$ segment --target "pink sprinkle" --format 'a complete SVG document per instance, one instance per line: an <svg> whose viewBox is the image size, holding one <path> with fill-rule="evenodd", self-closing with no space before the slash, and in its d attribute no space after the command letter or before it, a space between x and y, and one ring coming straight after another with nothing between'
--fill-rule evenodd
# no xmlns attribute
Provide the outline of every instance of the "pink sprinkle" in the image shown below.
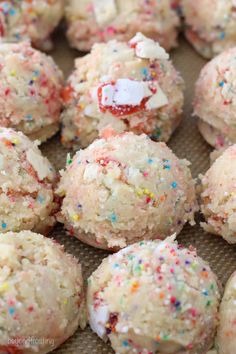
<svg viewBox="0 0 236 354"><path fill-rule="evenodd" d="M148 172L144 172L143 174L145 178L146 177L148 176Z"/></svg>

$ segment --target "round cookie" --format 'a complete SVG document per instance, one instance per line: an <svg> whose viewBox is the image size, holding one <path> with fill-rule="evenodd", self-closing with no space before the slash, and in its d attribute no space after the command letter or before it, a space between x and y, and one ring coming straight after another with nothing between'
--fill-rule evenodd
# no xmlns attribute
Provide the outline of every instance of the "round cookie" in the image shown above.
<svg viewBox="0 0 236 354"><path fill-rule="evenodd" d="M8 233L0 235L0 305L1 309L0 324L0 353L29 354L39 353L44 354L52 351L74 334L80 324L83 329L86 323L82 274L80 265L75 258L65 253L62 246L47 238L29 231L23 231L19 233Z"/></svg>
<svg viewBox="0 0 236 354"><path fill-rule="evenodd" d="M201 0L197 1L187 0L182 0L182 7L186 25L185 33L188 40L200 54L206 58L210 58L229 48L236 46L236 4L235 0Z"/></svg>
<svg viewBox="0 0 236 354"><path fill-rule="evenodd" d="M63 75L52 59L52 58L34 49L26 41L18 44L0 43L0 80L1 84L0 89L0 126L10 127L21 131L33 140L37 139L44 142L59 130L59 122L62 104L60 97L63 83Z"/></svg>
<svg viewBox="0 0 236 354"><path fill-rule="evenodd" d="M194 214L197 209L195 194L194 183L186 160L179 160L165 144L153 142L145 135L138 136L131 133L126 133L97 140L86 149L78 151L73 160L69 158L67 167L62 176L57 192L58 196L63 197L61 211L58 217L59 221L63 222L70 234L95 247L114 250L143 239L163 239L173 233L179 233L187 222L194 223Z"/></svg>
<svg viewBox="0 0 236 354"><path fill-rule="evenodd" d="M117 132L132 131L137 134L145 133L155 140L167 141L180 122L182 113L183 101L183 80L173 66L166 51L155 42L139 33L129 43L113 41L103 44L94 45L91 53L82 58L77 59L75 71L71 75L63 92L64 110L62 117L63 126L62 135L62 141L65 145L77 147L79 146L86 147L99 136L105 127L112 126Z"/></svg>
<svg viewBox="0 0 236 354"><path fill-rule="evenodd" d="M205 221L202 225L206 231L217 235L221 235L228 243L236 243L236 225L235 221L236 217L236 195L235 191L236 181L236 145L233 145L226 150L216 160L204 176L201 177L201 210L205 217Z"/></svg>
<svg viewBox="0 0 236 354"><path fill-rule="evenodd" d="M0 40L7 42L18 42L27 39L31 41L34 46L44 50L48 50L52 48L52 44L50 38L50 36L59 23L63 15L64 9L64 0L14 0L10 1L0 1Z"/></svg>
<svg viewBox="0 0 236 354"><path fill-rule="evenodd" d="M236 47L228 50L220 54L204 66L198 79L196 84L194 106L194 113L200 118L199 129L206 141L216 148L218 149L229 145L236 142L236 83L234 79L236 72Z"/></svg>
<svg viewBox="0 0 236 354"><path fill-rule="evenodd" d="M218 322L218 308L220 296L216 277L207 263L197 256L196 251L183 248L174 241L174 237L170 237L163 241L144 241L132 245L121 251L106 258L88 280L87 304L90 324L93 331L104 340L109 340L116 353L123 354L155 353L176 354L206 354L211 347Z"/></svg>
<svg viewBox="0 0 236 354"><path fill-rule="evenodd" d="M10 129L4 128L0 128L0 232L28 230L33 230L40 233L47 234L55 223L55 214L58 209L58 203L54 195L54 190L57 180L57 176L51 164L41 153L36 144L32 142L20 132L16 132Z"/></svg>
<svg viewBox="0 0 236 354"><path fill-rule="evenodd" d="M140 0L103 0L102 2L99 0L68 0L66 8L66 16L68 28L67 35L71 46L83 51L89 51L94 43L101 42L107 42L112 39L116 39L120 41L127 41L134 36L137 31L143 28L144 34L160 42L161 45L168 50L177 45L176 40L180 23L179 17L174 10L173 5L171 0L148 1Z"/></svg>
<svg viewBox="0 0 236 354"><path fill-rule="evenodd" d="M236 346L236 312L235 308L236 298L236 273L234 272L231 276L226 285L222 301L220 306L219 321L219 325L217 333L216 344L217 349L219 354L234 354Z"/></svg>

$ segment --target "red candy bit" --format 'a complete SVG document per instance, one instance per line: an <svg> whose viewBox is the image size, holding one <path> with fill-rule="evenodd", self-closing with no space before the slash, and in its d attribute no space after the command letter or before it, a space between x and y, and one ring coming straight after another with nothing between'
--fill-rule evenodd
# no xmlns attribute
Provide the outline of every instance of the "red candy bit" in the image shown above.
<svg viewBox="0 0 236 354"><path fill-rule="evenodd" d="M134 114L135 113L146 110L145 106L150 97L148 97L144 98L140 104L135 106L129 105L124 105L104 106L102 103L102 91L103 87L109 86L111 85L115 86L115 82L109 82L111 83L106 83L101 85L98 89L98 93L97 91L98 97L99 107L100 111L104 113L108 111L113 115L117 117L120 117ZM157 93L155 88L150 88L150 89L153 93Z"/></svg>
<svg viewBox="0 0 236 354"><path fill-rule="evenodd" d="M0 37L3 37L5 32L4 30L4 26L0 18Z"/></svg>
<svg viewBox="0 0 236 354"><path fill-rule="evenodd" d="M96 163L100 164L102 167L106 167L110 162L117 164L120 168L121 164L119 161L118 161L114 159L107 157L103 157L96 159Z"/></svg>
<svg viewBox="0 0 236 354"><path fill-rule="evenodd" d="M68 103L72 100L73 96L73 89L70 85L65 87L61 90L61 97L64 103Z"/></svg>
<svg viewBox="0 0 236 354"><path fill-rule="evenodd" d="M130 48L135 49L137 45L137 41L135 44L134 42L132 43L130 42L129 44Z"/></svg>

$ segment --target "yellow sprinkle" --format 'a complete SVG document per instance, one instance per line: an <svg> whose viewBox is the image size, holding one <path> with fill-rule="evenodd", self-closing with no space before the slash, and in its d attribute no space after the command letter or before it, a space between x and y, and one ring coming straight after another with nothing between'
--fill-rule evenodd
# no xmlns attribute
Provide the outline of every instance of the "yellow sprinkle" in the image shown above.
<svg viewBox="0 0 236 354"><path fill-rule="evenodd" d="M150 191L149 190L145 188L144 190L144 194L147 195L149 195Z"/></svg>
<svg viewBox="0 0 236 354"><path fill-rule="evenodd" d="M68 305L68 300L66 298L64 301L65 306L67 303Z"/></svg>
<svg viewBox="0 0 236 354"><path fill-rule="evenodd" d="M76 215L76 214L72 216L72 219L75 221L79 221L80 219L80 215Z"/></svg>
<svg viewBox="0 0 236 354"><path fill-rule="evenodd" d="M17 145L19 142L19 140L17 139L13 139L12 142L13 144Z"/></svg>
<svg viewBox="0 0 236 354"><path fill-rule="evenodd" d="M0 292L1 292L5 291L9 289L9 287L8 283L3 283L0 287Z"/></svg>
<svg viewBox="0 0 236 354"><path fill-rule="evenodd" d="M16 76L16 70L11 70L10 75L12 76Z"/></svg>
<svg viewBox="0 0 236 354"><path fill-rule="evenodd" d="M149 197L153 199L154 198L154 194L152 193L151 192L149 196L151 196Z"/></svg>
<svg viewBox="0 0 236 354"><path fill-rule="evenodd" d="M143 191L140 190L135 193L139 196L142 196L143 195Z"/></svg>

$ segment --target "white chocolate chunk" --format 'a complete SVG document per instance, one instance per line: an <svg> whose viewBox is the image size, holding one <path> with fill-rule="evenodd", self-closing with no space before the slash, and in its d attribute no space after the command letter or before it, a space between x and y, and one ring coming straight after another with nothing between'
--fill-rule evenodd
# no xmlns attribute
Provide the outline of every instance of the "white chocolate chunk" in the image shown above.
<svg viewBox="0 0 236 354"><path fill-rule="evenodd" d="M150 98L146 104L146 109L150 110L152 109L156 109L164 106L168 104L168 99L167 97L158 84L157 85L157 92Z"/></svg>
<svg viewBox="0 0 236 354"><path fill-rule="evenodd" d="M114 102L118 105L129 105L133 106L140 105L140 104L145 97L148 97L152 95L152 93L148 87L148 83L140 81L136 81L127 79L118 79L116 85L115 84L115 89Z"/></svg>
<svg viewBox="0 0 236 354"><path fill-rule="evenodd" d="M97 165L92 164L87 166L86 167L84 173L84 180L90 182L94 180L96 180L99 170L99 166Z"/></svg>
<svg viewBox="0 0 236 354"><path fill-rule="evenodd" d="M103 86L102 91L102 99L101 101L102 105L107 106L112 106L114 102L113 101L114 96L115 92L115 86L110 84Z"/></svg>
<svg viewBox="0 0 236 354"><path fill-rule="evenodd" d="M108 84L102 88L102 99L101 101L104 106L120 105L118 106L126 105L135 106L140 105L143 99L152 95L152 93L148 86L148 82L129 80L131 79L118 79L115 85Z"/></svg>
<svg viewBox="0 0 236 354"><path fill-rule="evenodd" d="M40 180L42 180L48 176L49 172L49 167L47 161L44 157L39 155L39 153L35 152L35 151L31 149L26 152L26 157L28 161L33 167L37 173Z"/></svg>
<svg viewBox="0 0 236 354"><path fill-rule="evenodd" d="M93 3L94 11L97 23L102 26L111 21L116 17L117 13L116 1L114 0L93 0Z"/></svg>
<svg viewBox="0 0 236 354"><path fill-rule="evenodd" d="M140 33L137 33L135 37L131 39L130 44L136 44L135 50L136 54L139 58L155 60L153 59L162 59L166 60L169 59L169 54L160 46L158 42L156 42L151 39L146 37Z"/></svg>
<svg viewBox="0 0 236 354"><path fill-rule="evenodd" d="M89 306L89 312L90 324L91 328L100 338L104 339L106 335L106 331L105 326L109 318L109 313L108 306L101 306L95 309L94 310L92 306Z"/></svg>

